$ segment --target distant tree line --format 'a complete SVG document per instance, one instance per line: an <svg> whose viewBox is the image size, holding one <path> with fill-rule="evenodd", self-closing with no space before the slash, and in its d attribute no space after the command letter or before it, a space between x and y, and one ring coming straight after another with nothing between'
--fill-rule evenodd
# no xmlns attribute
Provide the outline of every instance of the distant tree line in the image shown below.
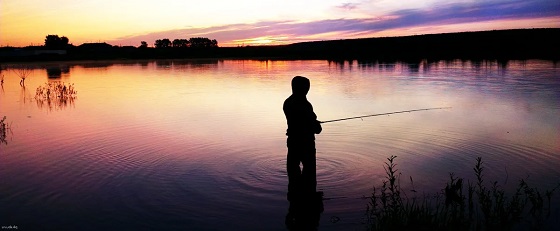
<svg viewBox="0 0 560 231"><path fill-rule="evenodd" d="M384 61L401 61L414 62L425 59L430 60L450 60L461 59L482 60L539 59L560 60L560 46L554 45L560 41L560 28L545 28L541 29L524 29L434 34L394 37L370 38L295 43L287 45L235 47L218 47L218 41L205 38L176 39L172 40L166 38L156 40L153 47L148 47L149 43L143 40L139 46L116 46L105 43L86 43L76 46L70 43L66 36L46 35L44 46L31 46L19 48L13 47L0 47L0 62L33 61L78 60L137 59L172 59L195 58L234 58L301 59L346 60L357 60L367 62ZM40 50L64 50L64 52L46 51Z"/></svg>
<svg viewBox="0 0 560 231"><path fill-rule="evenodd" d="M154 44L155 48L185 48L189 47L194 48L207 48L218 47L218 42L214 39L210 40L209 38L201 37L196 37L188 39L174 39L172 42L169 38L160 39L156 40ZM147 48L147 41L141 41L140 48Z"/></svg>
<svg viewBox="0 0 560 231"><path fill-rule="evenodd" d="M69 45L69 40L68 38L64 36L60 37L57 35L47 35L44 42L45 46L46 47L52 49L66 49Z"/></svg>
<svg viewBox="0 0 560 231"><path fill-rule="evenodd" d="M154 44L154 48L185 48L189 47L196 48L207 48L218 47L218 43L216 39L211 39L203 37L194 37L189 39L174 39L172 42L169 38L160 39L156 40ZM64 36L61 37L57 35L47 35L45 39L44 46L50 49L66 49L73 45L69 44L69 39ZM147 48L149 44L145 41L141 41L139 48Z"/></svg>

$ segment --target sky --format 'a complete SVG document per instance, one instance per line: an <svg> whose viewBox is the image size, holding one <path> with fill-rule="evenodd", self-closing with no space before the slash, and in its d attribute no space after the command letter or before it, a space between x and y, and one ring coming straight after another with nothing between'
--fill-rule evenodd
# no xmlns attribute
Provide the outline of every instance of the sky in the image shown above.
<svg viewBox="0 0 560 231"><path fill-rule="evenodd" d="M52 34L69 37L70 43L76 45L92 42L106 42L113 45L130 46L139 46L144 40L152 47L156 39L187 39L193 37L205 37L217 40L219 46L269 45L288 44L294 42L396 36L472 31L530 28L560 28L560 0L352 0L217 0L203 1L181 0L0 0L0 46L14 46L43 45L46 35Z"/></svg>

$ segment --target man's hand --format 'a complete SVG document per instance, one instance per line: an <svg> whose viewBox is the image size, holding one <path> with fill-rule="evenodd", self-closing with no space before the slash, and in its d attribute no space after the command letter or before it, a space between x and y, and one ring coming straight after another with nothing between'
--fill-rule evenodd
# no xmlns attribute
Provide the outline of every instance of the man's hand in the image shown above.
<svg viewBox="0 0 560 231"><path fill-rule="evenodd" d="M316 134L320 134L322 130L321 124L320 121L316 120L314 126L314 133Z"/></svg>

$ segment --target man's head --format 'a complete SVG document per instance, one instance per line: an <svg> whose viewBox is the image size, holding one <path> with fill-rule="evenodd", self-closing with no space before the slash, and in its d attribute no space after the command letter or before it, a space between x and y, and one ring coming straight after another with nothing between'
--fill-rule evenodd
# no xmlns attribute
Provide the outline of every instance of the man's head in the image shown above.
<svg viewBox="0 0 560 231"><path fill-rule="evenodd" d="M292 79L291 83L292 89L292 93L295 95L303 95L305 96L308 92L310 88L310 81L306 77L300 76L296 76Z"/></svg>

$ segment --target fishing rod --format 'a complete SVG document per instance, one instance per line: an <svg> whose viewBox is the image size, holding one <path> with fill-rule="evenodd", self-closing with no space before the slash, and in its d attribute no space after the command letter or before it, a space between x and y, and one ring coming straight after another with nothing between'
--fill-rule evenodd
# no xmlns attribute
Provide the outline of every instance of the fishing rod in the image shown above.
<svg viewBox="0 0 560 231"><path fill-rule="evenodd" d="M397 114L402 113L406 113L420 111L434 110L441 109L448 109L452 107L439 107L437 108L429 108L419 109L400 111L392 112L375 114L360 116L344 118L332 120L324 121L320 121L320 123L327 123L341 121L355 119L359 119L369 117L379 116L386 115Z"/></svg>

